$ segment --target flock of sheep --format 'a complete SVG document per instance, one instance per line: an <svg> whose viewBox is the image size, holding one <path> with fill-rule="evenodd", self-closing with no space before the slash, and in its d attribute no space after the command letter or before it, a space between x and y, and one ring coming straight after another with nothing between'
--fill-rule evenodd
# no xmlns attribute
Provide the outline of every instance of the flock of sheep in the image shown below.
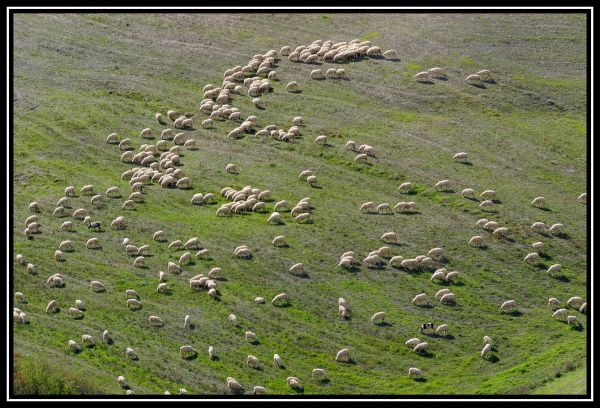
<svg viewBox="0 0 600 408"><path fill-rule="evenodd" d="M297 139L305 122L302 116L294 116L287 130L275 125L257 128L258 117L253 114L243 121L240 109L233 106L232 102L246 92L258 110L269 108L261 96L274 91L270 81L280 81L280 74L275 71L276 63L285 55L290 62L312 64L328 62L342 62L366 57L396 60L398 55L392 50L383 52L368 41L355 40L337 43L319 41L293 49L287 46L256 55L246 64L225 71L223 85L205 85L199 111L209 117L200 123L204 129L214 128L214 121L231 121L237 126L228 133L228 138L238 139L246 134L287 142ZM166 128L160 132L160 139L151 144L154 134L152 128L143 128L139 137L150 142L141 144L138 152L134 153L132 139L120 139L117 133L109 133L105 143L117 145L122 152L120 160L137 166L122 173L121 179L128 182L131 191L122 205L122 210L130 210L146 201L145 190L155 182L163 188L192 189L194 182L183 173L181 153L182 149L194 151L199 145L185 133ZM424 254L405 257L393 253L389 246L383 246L362 259L353 251L345 252L340 258L339 267L349 269L362 265L371 268L391 267L407 271L431 271L431 282L457 283L461 273L440 268L447 255L442 248L436 247ZM216 217L226 217L249 212L264 213L273 195L272 191L247 185L240 190L224 186L219 195L229 201L220 205L216 211ZM209 259L209 252L196 236L185 241L176 240L160 250L185 251L176 262L169 262L164 271L158 271L157 296L171 292L166 280L168 275L180 276L192 258ZM72 210L72 200L77 197L75 186L67 186L64 197L59 199L52 215L59 218L70 216L91 230L100 230L101 224L91 218L91 212L84 208ZM266 224L285 223L282 213L289 213L298 223L311 222L311 198L305 197L294 206L282 199L273 204L273 211L266 218ZM201 273L189 279L189 288L194 291L205 291L214 300L220 295L217 290L224 275L222 268L215 267L205 275ZM360 212L368 214L416 213L418 205L411 201L400 201L393 207L387 203L366 202L360 205ZM89 205L97 211L106 207L106 200L121 199L121 188L110 186L102 196L90 184L79 189L80 196L90 196ZM481 210L493 212L498 199L496 190L485 190L478 197L472 188L464 188L460 194L466 199L479 202ZM151 249L149 244L137 246L125 237L122 244L126 256L134 257L132 267L143 268ZM37 202L32 202L28 209L35 214L25 220L24 236L28 239L42 232L40 218L45 211ZM555 297L547 302L554 318L575 326L581 323ZM363 162L376 155L374 147L349 140L343 148L358 153L354 161ZM493 220L481 219L474 224L488 232L496 239L505 239L511 232ZM193 118L169 110L166 114L174 129L189 130L194 128ZM346 70L332 68L325 71L312 70L310 79L347 79ZM124 307L132 311L145 308L136 289L129 289L125 291ZM192 207L217 203L217 192L194 193L190 199ZM54 255L56 262L64 262L77 245L67 239L59 243ZM67 347L76 354L84 347L93 348L97 342L91 334L81 336L81 344L69 339ZM458 298L448 287L436 292L434 297L443 305L457 304ZM540 221L530 226L535 233L563 234L563 224L555 224L548 228ZM414 75L416 82L445 77L444 70L437 67ZM436 325L427 322L418 331L430 331L443 338L450 334L449 324ZM428 354L429 344L415 337L406 340L405 344L419 354ZM47 288L65 288L69 278L57 272L46 280ZM67 311L73 319L81 319L86 308L84 301L78 299ZM346 299L338 298L338 317L345 320L351 317L352 309ZM582 313L587 313L587 303L580 297L571 297L566 304ZM231 393L240 394L246 390L235 378L228 377L224 383ZM33 276L38 273L34 264L18 253L15 260ZM525 262L536 263L544 244L540 241L533 243L534 251L525 257ZM198 351L193 345L185 344L179 348L180 357L186 359L196 356ZM251 259L252 251L247 245L238 245L232 253L241 259ZM298 177L313 187L318 186L315 173L307 168ZM110 223L110 230L120 231L128 228L125 216L118 216ZM469 83L491 79L490 70L483 70L466 78ZM439 192L453 192L454 184L449 180L441 180L432 187ZM380 236L385 244L397 244L401 237L395 232L389 230ZM411 300L414 305L420 307L431 304L427 293L419 293ZM343 348L336 353L334 361L353 362L349 348ZM302 381L298 377L288 376L285 383L293 390L303 391ZM298 276L307 276L306 266L301 262L290 266L289 273ZM491 337L484 336L481 357L487 358L493 351ZM13 308L13 321L22 325L28 321L26 313L18 308ZM315 367L310 374L316 381L329 381L326 370ZM500 305L501 312L512 313L517 309L517 302L511 298ZM275 308L291 300L286 293L279 293L270 300ZM98 280L90 281L90 291L101 293L111 289ZM167 242L167 234L163 230L154 232L152 239L160 246ZM483 247L488 238L478 235L469 239L468 246ZM102 249L100 238L90 238L84 246L92 251ZM378 311L370 318L373 324L385 324L386 311ZM405 181L397 189L402 194L414 193L414 183ZM262 363L256 356L249 355L246 360L247 367L258 369ZM421 378L425 375L420 368L406 367L409 378ZM165 323L159 316L149 315L148 325L162 328ZM46 308L47 313L58 313L61 308L56 300L50 300ZM286 237L280 235L271 240L274 247L287 247ZM63 231L76 231L76 221L67 220L60 226ZM133 393L126 379L120 374L116 379L129 395ZM259 342L256 333L246 331L243 338L254 345ZM464 163L468 161L467 152L458 152L452 157L455 162ZM108 329L101 334L101 342L108 345L114 344ZM290 92L298 92L300 83L291 80L284 89ZM124 345L126 358L135 360L139 358L132 348ZM234 163L226 165L225 172L235 174L240 172ZM538 207L546 206L544 197L536 197L531 204ZM28 301L23 293L15 292L15 301L24 304ZM261 386L253 386L251 394L266 394L267 390ZM182 317L184 329L192 326L191 315ZM210 359L216 359L216 348L212 345L206 350ZM160 125L167 125L162 113L156 113L154 118ZM281 355L274 353L273 360L277 367L283 367ZM318 135L314 143L322 145L327 143L326 135ZM227 320L239 328L236 315L230 314ZM584 192L576 201L587 205L587 196ZM548 269L549 274L559 271L561 266L557 264ZM254 298L257 305L266 303L262 296ZM187 389L181 389L179 394L187 394Z"/></svg>

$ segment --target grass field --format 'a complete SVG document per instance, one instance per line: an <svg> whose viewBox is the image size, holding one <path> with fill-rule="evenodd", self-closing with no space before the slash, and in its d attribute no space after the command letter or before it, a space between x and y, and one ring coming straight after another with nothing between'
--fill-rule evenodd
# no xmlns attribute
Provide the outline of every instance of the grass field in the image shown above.
<svg viewBox="0 0 600 408"><path fill-rule="evenodd" d="M306 394L585 394L587 316L570 309L581 320L584 331L554 320L546 305L549 298L587 297L587 209L575 200L586 188L586 22L584 14L320 14L81 14L15 15L13 36L13 290L25 293L29 303L20 305L31 323L13 326L13 347L20 361L44 362L44 376L34 371L35 364L18 364L19 384L73 376L90 380L79 389L71 384L15 388L15 392L124 394L115 378L125 376L136 394L176 393L183 387L193 394L226 394L225 378L234 377L250 392L255 385L265 386L270 394L297 394L286 385L288 375L300 378ZM295 115L306 118L296 143L226 138L234 123L217 121L215 129L201 129L199 107L205 83L221 84L222 72L270 49L310 44L314 40L350 41L355 38L368 40L384 49L396 49L401 60L366 59L343 64L349 80L310 81L308 75L316 66L279 60L274 91L263 98L268 108L258 111L247 95L233 95L231 104L240 108L244 117L257 114L259 128L272 123L287 129ZM134 165L120 162L120 149L103 141L110 132L132 139L136 150L141 145L140 130L150 126L155 136L164 128L154 120L154 113L171 110L194 113L195 130L185 132L200 145L197 151L182 151L182 169L193 181L193 190L162 189L156 183L147 187L143 202L130 212L120 209L131 188L120 174ZM379 237L386 231L396 231L402 240L392 253L409 259L439 246L445 249L444 268L461 272L460 283L448 286L459 298L456 306L415 307L410 300L424 290L431 298L443 285L430 282L430 272L410 273L392 268L344 270L336 266L343 251L355 251L360 259L383 245ZM190 200L194 193L216 193L219 204L227 201L218 192L227 185L240 190L245 185L271 190L274 199L294 203L308 195L313 205L311 224L299 224L286 212L284 226L267 225L268 213L215 217L218 205L192 206ZM66 186L90 184L102 195L109 186L118 186L124 197L108 200L105 209L93 209L86 195L73 198L73 209L84 207L105 227L97 234L76 221L76 232L62 232L52 213ZM166 250L169 242L196 236L212 254L212 260L197 260L180 275L167 276L172 295L157 294L158 273L183 253ZM188 278L219 266L227 279L219 282L219 301L189 289ZM358 208L365 201L381 202L416 201L417 214L362 215ZM500 202L491 215L459 194L465 188L497 190ZM135 268L121 245L123 238L152 246L146 269ZM368 164L356 164L344 145L347 139L374 146L379 156ZM32 200L40 203L42 233L27 241L22 233ZM429 85L413 82L414 73L435 66L445 67L449 78ZM497 240L474 224L485 216L510 229L510 240ZM541 236L529 228L536 221L565 224L565 237ZM464 77L484 68L492 70L496 81L481 88L465 84ZM417 328L430 320L450 325L449 338L421 335ZM83 334L95 335L99 345L75 355L68 351L68 339L80 341ZM543 265L531 266L522 261L538 239L546 244ZM145 306L135 313L126 309L124 290L137 289ZM413 336L429 342L430 356L419 356L403 344ZM76 246L61 264L53 259L54 249L67 238ZM488 362L479 356L484 334L494 338L495 358ZM341 322L336 314L339 296L353 305L353 318ZM60 272L66 276L65 289L45 288L46 278ZM441 178L454 181L456 193L437 193L432 186ZM297 175L306 168L315 171L321 188L312 188ZM268 300L281 291L290 295L290 307L273 307ZM81 321L67 316L78 298L88 305ZM36 265L38 274L31 275L14 261L17 252ZM188 361L179 357L180 345L196 346L199 358ZM233 248L246 243L254 254L250 260L234 258ZM356 364L335 363L336 351L348 347ZM501 314L499 306L507 299L517 300L519 314ZM299 261L305 263L309 278L291 276L288 268ZM322 384L310 378L312 368L325 368L331 381ZM112 231L107 226L120 214L127 218L126 231ZM417 194L406 196L396 190L403 181L413 181ZM473 235L483 235L488 248L472 249L467 243ZM409 366L423 369L425 381L413 381L406 376ZM387 326L374 326L369 319L377 311L386 311ZM162 329L148 327L148 315L159 315L166 323ZM106 293L91 293L89 281L100 280L108 287ZM546 197L547 211L528 205L536 195ZM466 150L472 165L455 163L451 156ZM261 371L244 365L249 353L260 358ZM103 249L86 250L85 241L97 235ZM62 309L56 314L45 314L45 306L55 298ZM244 341L245 330L255 331L260 341L256 346ZM284 234L290 247L274 248L270 240ZM302 93L286 93L285 83L299 81ZM547 276L548 265L561 263L560 277ZM133 347L140 359L132 362L124 357L125 347ZM115 344L100 344L101 332L109 329ZM168 243L153 242L152 233L165 230ZM314 137L327 134L330 146L315 146ZM226 163L236 163L240 171L236 176L224 172ZM273 366L273 353L280 353L286 369ZM183 329L183 317L191 314L195 328ZM233 312L242 326L235 329L226 319ZM215 346L219 360L210 361L206 349ZM255 305L255 296L267 298L267 305ZM341 64L325 63L317 68L339 68Z"/></svg>

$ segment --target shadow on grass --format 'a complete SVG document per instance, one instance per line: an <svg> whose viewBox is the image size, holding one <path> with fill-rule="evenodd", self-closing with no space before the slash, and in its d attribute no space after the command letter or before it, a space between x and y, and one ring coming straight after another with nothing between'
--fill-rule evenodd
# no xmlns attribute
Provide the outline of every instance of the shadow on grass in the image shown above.
<svg viewBox="0 0 600 408"><path fill-rule="evenodd" d="M427 380L425 378L421 377L417 378L415 378L414 381L416 382L425 383Z"/></svg>
<svg viewBox="0 0 600 408"><path fill-rule="evenodd" d="M516 311L513 311L509 313L506 313L509 315L513 317L519 317L523 315L524 314L520 311L518 310L514 310Z"/></svg>
<svg viewBox="0 0 600 408"><path fill-rule="evenodd" d="M375 323L375 326L382 327L391 327L394 325L391 323L385 322L381 322L379 323Z"/></svg>
<svg viewBox="0 0 600 408"><path fill-rule="evenodd" d="M419 82L417 83L428 85L433 85L434 83L433 81L427 80L421 80L416 82Z"/></svg>
<svg viewBox="0 0 600 408"><path fill-rule="evenodd" d="M434 354L433 353L425 352L417 352L416 354L426 358L433 358L434 356Z"/></svg>
<svg viewBox="0 0 600 408"><path fill-rule="evenodd" d="M573 327L572 325L572 330L574 330L578 332L582 332L584 330L583 326L579 325L574 325Z"/></svg>
<svg viewBox="0 0 600 408"><path fill-rule="evenodd" d="M570 282L570 279L564 275L559 275L555 276L551 275L552 278L557 280L561 282L567 283Z"/></svg>
<svg viewBox="0 0 600 408"><path fill-rule="evenodd" d="M547 212L552 212L552 210L550 208L546 207L535 207L538 208L540 210Z"/></svg>
<svg viewBox="0 0 600 408"><path fill-rule="evenodd" d="M487 89L488 88L484 85L486 84L476 83L469 83L469 85L477 88L483 89Z"/></svg>

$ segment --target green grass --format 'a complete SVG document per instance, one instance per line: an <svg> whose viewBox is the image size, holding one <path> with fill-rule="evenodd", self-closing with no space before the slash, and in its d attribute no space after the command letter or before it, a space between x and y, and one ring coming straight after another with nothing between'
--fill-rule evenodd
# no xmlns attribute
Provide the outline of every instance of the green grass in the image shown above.
<svg viewBox="0 0 600 408"><path fill-rule="evenodd" d="M307 394L513 394L584 391L586 333L553 320L545 304L550 297L586 296L586 209L575 201L586 185L585 28L583 16L539 15L506 16L450 15L274 15L268 25L264 15L15 15L13 172L14 250L36 265L39 274L32 276L14 262L12 292L23 291L29 302L18 306L28 314L30 324L14 326L14 349L25 362L35 358L47 365L50 379L80 375L93 379L92 386L79 389L53 380L37 386L40 374L26 374L15 392L124 394L115 377L124 374L136 394L177 393L181 387L194 394L226 394L225 378L234 376L247 391L260 384L272 394L293 394L284 379L299 376ZM221 84L223 70L246 63L255 53L322 40L349 41L355 38L368 39L383 49L397 49L401 61L370 59L343 65L350 81L309 81L310 65L279 61L274 92L263 97L268 109L256 111L247 95L233 95L231 103L246 116L257 114L259 127L273 124L288 129L294 116L305 116L300 139L290 144L248 136L239 140L226 139L234 123L217 121L215 128L184 131L198 142L197 151L182 151L183 172L194 181L192 190L170 190L151 183L134 211L120 209L131 189L120 175L134 165L119 162L119 148L103 143L109 132L131 138L136 150L143 142L138 131L149 126L155 136L164 128L154 120L154 113L172 110L194 113L195 128L206 117L198 111L205 83ZM379 238L386 231L396 231L402 239L391 251L408 259L442 246L447 259L435 266L460 271L461 284L448 286L457 296L459 305L422 309L410 304L415 294L425 291L431 296L446 285L430 282L430 272L410 273L392 268L344 270L336 266L343 251L355 251L360 258L384 245ZM87 196L73 198L73 209L87 208L105 231L91 232L77 220L75 233L62 232L52 212L68 184L78 188L91 183L101 195L109 186L118 186L123 197L109 200L103 209L92 209ZM240 189L247 185L273 192L266 213L215 217L218 204L192 207L190 200L194 193L216 193L218 203L227 202L219 193L224 186ZM194 262L180 275L167 275L172 295L157 294L158 273L183 253L166 249L170 241L198 236L213 258ZM311 197L313 223L302 225L284 212L285 225L271 226L265 222L275 202L284 199L293 204L304 197ZM420 324L432 320L450 325L451 338L425 337L431 348L431 357L418 356L403 343L418 336ZM219 302L189 288L188 278L221 266L227 279L218 282ZM416 214L368 215L358 212L365 201L382 202L416 201ZM501 201L490 215L459 194L465 188L497 190ZM68 352L67 341L89 333L98 339L106 328L113 334L114 345L99 344L76 355ZM42 234L25 241L22 228L31 201L41 204ZM125 236L138 246L151 245L148 269L137 269L120 244ZM374 146L378 157L360 165L343 146L347 140ZM413 82L412 74L434 66L445 66L449 79L428 85ZM485 216L509 228L511 240L496 240L474 223ZM463 78L484 67L493 70L497 83L478 88L464 84ZM564 224L568 237L539 236L528 227L535 221ZM547 244L542 266L528 266L522 259L539 239ZM139 312L127 311L124 290L137 289L144 306ZM494 338L496 362L479 358L484 334ZM67 238L76 246L63 263L53 261L54 250ZM352 320L337 319L337 299L341 296L353 306ZM58 271L67 277L65 289L46 289L45 280ZM67 312L79 298L88 305L82 320L71 320ZM316 172L321 189L312 188L297 177L306 168ZM439 193L431 187L442 178L456 182L456 193ZM268 301L280 291L290 295L291 306L275 308ZM187 343L199 350L198 359L182 360L177 349ZM500 314L501 302L515 298L521 315ZM233 248L246 243L254 254L250 260L235 259ZM349 347L356 364L335 363L335 353ZM299 261L305 263L309 278L290 276L288 268ZM472 235L484 235L488 249L477 250L466 245ZM406 372L411 365L425 371L425 382L410 381ZM324 368L332 381L321 384L311 378L312 368ZM107 226L120 214L127 218L126 231L111 231ZM376 311L385 311L389 326L374 326L369 320ZM404 180L415 183L415 195L401 195L396 189ZM546 197L550 212L534 208L528 204L538 195ZM85 242L94 235L102 241L102 251L85 250ZM472 166L452 162L452 155L467 150ZM146 320L152 313L167 322L164 328L150 328ZM108 287L106 293L91 293L89 281L100 280ZM285 235L290 247L277 249L270 244L276 235ZM290 81L298 80L303 93L288 94L283 87ZM258 356L263 370L245 367L248 354ZM548 277L546 267L560 262L562 277ZM256 346L245 343L243 333L254 330L260 341ZM62 311L46 315L45 306L55 298ZM168 243L153 242L152 233L165 230ZM236 163L241 173L232 176L224 171L226 163ZM125 347L134 347L139 361L124 359ZM314 137L327 134L330 146L315 146ZM280 353L286 369L275 368L272 354ZM231 327L226 317L236 313L242 328ZM220 360L208 360L207 346L214 345ZM192 315L194 330L183 329L184 315ZM267 299L267 305L255 305L257 295ZM573 310L584 326L587 317ZM288 30L291 17L299 29Z"/></svg>

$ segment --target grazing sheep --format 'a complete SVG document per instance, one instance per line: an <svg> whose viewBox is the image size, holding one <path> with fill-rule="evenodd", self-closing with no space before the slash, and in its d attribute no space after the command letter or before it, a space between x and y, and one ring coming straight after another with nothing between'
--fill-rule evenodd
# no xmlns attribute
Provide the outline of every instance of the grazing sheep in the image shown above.
<svg viewBox="0 0 600 408"><path fill-rule="evenodd" d="M65 188L64 192L66 197L71 197L75 196L76 192L75 187L73 186L69 186Z"/></svg>
<svg viewBox="0 0 600 408"><path fill-rule="evenodd" d="M417 82L421 82L428 81L430 80L430 76L429 72L425 71L421 71L423 72L419 72L413 76L413 79Z"/></svg>
<svg viewBox="0 0 600 408"><path fill-rule="evenodd" d="M489 221L488 219L482 218L484 219L480 219L476 222L476 226L482 228L480 227L484 227Z"/></svg>
<svg viewBox="0 0 600 408"><path fill-rule="evenodd" d="M178 250L182 249L183 245L183 242L180 240L176 240L169 244L168 249L171 250Z"/></svg>
<svg viewBox="0 0 600 408"><path fill-rule="evenodd" d="M483 200L489 200L493 201L497 199L497 192L493 190L485 190L480 194L480 198Z"/></svg>
<svg viewBox="0 0 600 408"><path fill-rule="evenodd" d="M287 244L284 236L278 236L273 239L272 244L275 246L282 247L287 246Z"/></svg>
<svg viewBox="0 0 600 408"><path fill-rule="evenodd" d="M134 261L133 266L136 267L143 268L145 265L144 257L142 256L138 256Z"/></svg>
<svg viewBox="0 0 600 408"><path fill-rule="evenodd" d="M56 250L54 254L54 259L59 262L61 262L65 261L64 254L62 251L58 250Z"/></svg>
<svg viewBox="0 0 600 408"><path fill-rule="evenodd" d="M304 213L296 216L295 219L299 222L308 222L310 219L310 214L308 213Z"/></svg>
<svg viewBox="0 0 600 408"><path fill-rule="evenodd" d="M311 187L314 187L317 183L317 177L314 175L310 175L312 176L308 176L306 180Z"/></svg>
<svg viewBox="0 0 600 408"><path fill-rule="evenodd" d="M497 238L499 238L503 237L507 235L509 231L508 228L502 227L498 228L496 228L492 233L493 236Z"/></svg>
<svg viewBox="0 0 600 408"><path fill-rule="evenodd" d="M104 292L106 289L104 285L99 281L92 281L91 280L90 285L92 291L97 293Z"/></svg>
<svg viewBox="0 0 600 408"><path fill-rule="evenodd" d="M449 329L447 324L441 324L443 325L438 326L435 331L437 335L442 336L446 336L448 333Z"/></svg>
<svg viewBox="0 0 600 408"><path fill-rule="evenodd" d="M492 349L492 345L490 344L486 344L483 348L480 355L481 355L482 358L484 358L491 354Z"/></svg>
<svg viewBox="0 0 600 408"><path fill-rule="evenodd" d="M315 138L315 142L316 144L325 145L327 144L327 136L325 135L320 135Z"/></svg>
<svg viewBox="0 0 600 408"><path fill-rule="evenodd" d="M227 164L226 168L226 172L228 173L237 174L238 172L236 165L229 163L231 164Z"/></svg>
<svg viewBox="0 0 600 408"><path fill-rule="evenodd" d="M541 233L545 232L546 228L546 225L542 222L536 222L531 225L531 228L534 232Z"/></svg>
<svg viewBox="0 0 600 408"><path fill-rule="evenodd" d="M251 343L258 343L258 339L255 333L248 331L245 332L245 340Z"/></svg>
<svg viewBox="0 0 600 408"><path fill-rule="evenodd" d="M491 210L493 206L494 202L490 200L486 200L484 201L483 201L479 204L479 208L483 210Z"/></svg>
<svg viewBox="0 0 600 408"><path fill-rule="evenodd" d="M387 242L398 242L399 240L399 238L397 234L393 232L389 232L385 233L380 237L382 241Z"/></svg>
<svg viewBox="0 0 600 408"><path fill-rule="evenodd" d="M547 273L550 274L554 272L560 271L561 267L561 264L553 264L548 268Z"/></svg>
<svg viewBox="0 0 600 408"><path fill-rule="evenodd" d="M363 153L358 155L357 155L354 160L356 162L367 162L368 158L368 155Z"/></svg>
<svg viewBox="0 0 600 408"><path fill-rule="evenodd" d="M456 296L455 294L450 292L450 293L445 294L440 298L440 302L443 304L452 304L456 303Z"/></svg>
<svg viewBox="0 0 600 408"><path fill-rule="evenodd" d="M160 293L165 294L170 292L168 291L170 291L168 286L167 283L159 283L159 284L157 288L157 292Z"/></svg>
<svg viewBox="0 0 600 408"><path fill-rule="evenodd" d="M567 304L572 307L578 309L581 307L584 302L583 298L576 296L574 297L572 297L567 300Z"/></svg>
<svg viewBox="0 0 600 408"><path fill-rule="evenodd" d="M287 377L286 381L287 381L288 386L296 391L302 392L303 391L303 387L297 377Z"/></svg>
<svg viewBox="0 0 600 408"><path fill-rule="evenodd" d="M409 375L409 378L421 378L423 375L422 371L419 369L414 367L410 367L408 371Z"/></svg>
<svg viewBox="0 0 600 408"><path fill-rule="evenodd" d="M139 248L137 254L140 255L148 255L149 253L150 246L148 245L144 245L140 247Z"/></svg>
<svg viewBox="0 0 600 408"><path fill-rule="evenodd" d="M361 205L360 210L362 212L374 212L376 207L374 202L366 202Z"/></svg>
<svg viewBox="0 0 600 408"><path fill-rule="evenodd" d="M69 308L69 314L72 318L76 319L80 319L83 318L83 312L80 310L76 308Z"/></svg>
<svg viewBox="0 0 600 408"><path fill-rule="evenodd" d="M553 233L551 234L557 235L561 234L564 226L563 224L553 224L548 230L548 232Z"/></svg>
<svg viewBox="0 0 600 408"><path fill-rule="evenodd" d="M555 311L552 316L554 319L562 321L566 321L567 317L568 317L568 313L567 309L562 308Z"/></svg>
<svg viewBox="0 0 600 408"><path fill-rule="evenodd" d="M126 249L127 256L128 255L137 255L139 251L139 248L133 245L127 245L125 249Z"/></svg>
<svg viewBox="0 0 600 408"><path fill-rule="evenodd" d="M490 346L492 343L492 339L488 336L487 335L483 337L483 342L484 346L489 344Z"/></svg>
<svg viewBox="0 0 600 408"><path fill-rule="evenodd" d="M413 351L416 353L423 353L428 351L429 346L427 342L421 342L414 347Z"/></svg>
<svg viewBox="0 0 600 408"><path fill-rule="evenodd" d="M435 259L441 259L443 256L443 249L441 248L437 248L437 247L432 249L428 252L428 256Z"/></svg>
<svg viewBox="0 0 600 408"><path fill-rule="evenodd" d="M377 324L378 321L381 325L384 322L385 314L386 313L381 311L376 313L372 316L371 321L372 322L376 324Z"/></svg>
<svg viewBox="0 0 600 408"><path fill-rule="evenodd" d="M182 272L182 268L178 265L172 262L170 262L168 263L167 272L172 273L180 273Z"/></svg>
<svg viewBox="0 0 600 408"><path fill-rule="evenodd" d="M473 236L469 241L469 245L473 247L481 247L484 245L483 238L482 236Z"/></svg>
<svg viewBox="0 0 600 408"><path fill-rule="evenodd" d="M429 302L428 298L426 293L422 293L417 295L413 298L412 303L415 305L421 305L428 304Z"/></svg>
<svg viewBox="0 0 600 408"><path fill-rule="evenodd" d="M383 203L379 205L376 207L378 213L382 214L389 213L393 213L393 211L389 204L387 203Z"/></svg>
<svg viewBox="0 0 600 408"><path fill-rule="evenodd" d="M450 289L445 288L440 290L435 294L435 298L440 298L444 295L451 293Z"/></svg>
<svg viewBox="0 0 600 408"><path fill-rule="evenodd" d="M21 254L17 254L16 257L16 262L20 265L24 265L25 263L25 259L23 255Z"/></svg>
<svg viewBox="0 0 600 408"><path fill-rule="evenodd" d="M142 308L142 304L139 300L135 299L129 299L126 301L128 309L132 309L135 310L140 309Z"/></svg>
<svg viewBox="0 0 600 408"><path fill-rule="evenodd" d="M191 261L192 257L192 256L190 252L185 252L179 259L179 265L181 266L186 265Z"/></svg>
<svg viewBox="0 0 600 408"><path fill-rule="evenodd" d="M81 349L79 345L73 340L69 340L68 343L69 348L71 352L77 353L81 351Z"/></svg>
<svg viewBox="0 0 600 408"><path fill-rule="evenodd" d="M24 294L21 292L16 292L15 295L15 300L21 303L27 303L27 301Z"/></svg>
<svg viewBox="0 0 600 408"><path fill-rule="evenodd" d="M502 303L501 307L500 307L503 312L511 312L516 309L517 305L515 300L509 300Z"/></svg>
<svg viewBox="0 0 600 408"><path fill-rule="evenodd" d="M85 185L80 189L80 193L83 195L93 195L94 193L93 185Z"/></svg>
<svg viewBox="0 0 600 408"><path fill-rule="evenodd" d="M148 320L151 326L156 327L160 327L164 326L164 321L157 316L150 315L152 316L149 316Z"/></svg>
<svg viewBox="0 0 600 408"><path fill-rule="evenodd" d="M393 256L390 260L389 262L390 266L396 267L400 267L403 260L404 260L402 256Z"/></svg>
<svg viewBox="0 0 600 408"><path fill-rule="evenodd" d="M530 253L525 256L524 261L531 264L535 264L539 262L540 261L540 257L538 253L534 252L535 253Z"/></svg>
<svg viewBox="0 0 600 408"><path fill-rule="evenodd" d="M229 390L234 394L243 394L244 390L244 389L234 378L230 377L228 377L226 381L226 384Z"/></svg>
<svg viewBox="0 0 600 408"><path fill-rule="evenodd" d="M560 302L558 299L554 298L550 298L548 301L548 308L553 311L560 307Z"/></svg>
<svg viewBox="0 0 600 408"><path fill-rule="evenodd" d="M452 183L448 180L440 180L442 181L438 181L434 186L434 189L437 191L446 191L450 189Z"/></svg>
<svg viewBox="0 0 600 408"><path fill-rule="evenodd" d="M287 294L285 293L281 293L277 295L272 299L271 303L275 306L281 305L282 303L289 304L289 298Z"/></svg>
<svg viewBox="0 0 600 408"><path fill-rule="evenodd" d="M66 215L65 212L65 208L61 206L58 206L53 212L53 216L58 218L63 217Z"/></svg>
<svg viewBox="0 0 600 408"><path fill-rule="evenodd" d="M413 190L413 184L410 182L403 182L398 188L398 190L402 193L407 193Z"/></svg>
<svg viewBox="0 0 600 408"><path fill-rule="evenodd" d="M33 275L37 274L37 271L35 265L31 263L27 263L27 267L26 265L27 271L28 273Z"/></svg>
<svg viewBox="0 0 600 408"><path fill-rule="evenodd" d="M532 206L536 207L541 208L545 206L545 198L540 196L541 197L536 197L531 203Z"/></svg>
<svg viewBox="0 0 600 408"><path fill-rule="evenodd" d="M291 92L296 92L299 90L299 86L297 82L295 81L291 81L293 82L289 82L286 86L286 91Z"/></svg>
<svg viewBox="0 0 600 408"><path fill-rule="evenodd" d="M579 309L579 311L583 314L587 314L587 303L583 303Z"/></svg>
<svg viewBox="0 0 600 408"><path fill-rule="evenodd" d="M104 330L102 336L102 342L105 344L112 344L113 342L113 341L108 330Z"/></svg>
<svg viewBox="0 0 600 408"><path fill-rule="evenodd" d="M274 223L272 222L279 223L283 223L283 220L279 212L273 212L270 216L267 221L267 223Z"/></svg>
<svg viewBox="0 0 600 408"><path fill-rule="evenodd" d="M256 297L254 300L256 304L263 304L265 303L265 299L262 297Z"/></svg>
<svg viewBox="0 0 600 408"><path fill-rule="evenodd" d="M252 355L248 355L247 357L246 364L247 366L253 368L258 369L260 368L258 358Z"/></svg>
<svg viewBox="0 0 600 408"><path fill-rule="evenodd" d="M349 362L352 360L350 354L349 349L342 349L337 352L335 359L335 361L345 362Z"/></svg>
<svg viewBox="0 0 600 408"><path fill-rule="evenodd" d="M474 74L467 76L465 79L466 82L471 83L478 83L481 81L481 77L479 75Z"/></svg>
<svg viewBox="0 0 600 408"><path fill-rule="evenodd" d="M577 198L577 202L583 205L587 205L587 193L583 193Z"/></svg>
<svg viewBox="0 0 600 408"><path fill-rule="evenodd" d="M571 316L567 316L567 324L570 325L577 326L581 326L581 324L576 316L569 315Z"/></svg>
<svg viewBox="0 0 600 408"><path fill-rule="evenodd" d="M456 153L453 157L453 160L457 162L465 162L468 160L468 156L466 152L458 152L460 153Z"/></svg>
<svg viewBox="0 0 600 408"><path fill-rule="evenodd" d="M303 263L297 263L290 267L289 272L293 274L304 274L305 272Z"/></svg>
<svg viewBox="0 0 600 408"><path fill-rule="evenodd" d="M491 71L486 69L485 69L477 72L476 75L479 75L480 79L483 80L490 80L491 78Z"/></svg>
<svg viewBox="0 0 600 408"><path fill-rule="evenodd" d="M532 244L532 246L533 248L539 251L543 249L544 247L544 243L542 242L536 242Z"/></svg>
<svg viewBox="0 0 600 408"><path fill-rule="evenodd" d="M459 274L457 271L453 271L446 274L445 278L444 278L446 282L453 282L457 280L459 276Z"/></svg>
<svg viewBox="0 0 600 408"><path fill-rule="evenodd" d="M209 258L209 253L208 249L202 249L196 253L196 258L200 258L207 259Z"/></svg>
<svg viewBox="0 0 600 408"><path fill-rule="evenodd" d="M444 70L442 68L438 67L435 67L428 70L428 71L432 78L444 78L445 76Z"/></svg>
<svg viewBox="0 0 600 408"><path fill-rule="evenodd" d="M45 311L47 312L45 313L56 313L60 310L58 306L58 304L56 300L51 300L48 304Z"/></svg>

